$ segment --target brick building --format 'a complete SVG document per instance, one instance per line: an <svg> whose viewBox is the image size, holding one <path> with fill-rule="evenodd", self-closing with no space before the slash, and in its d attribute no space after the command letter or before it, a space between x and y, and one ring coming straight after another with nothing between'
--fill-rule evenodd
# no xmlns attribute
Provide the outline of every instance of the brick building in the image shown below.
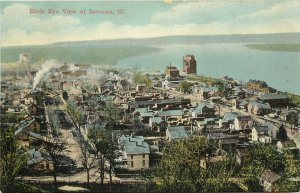
<svg viewBox="0 0 300 193"><path fill-rule="evenodd" d="M265 81L255 80L251 80L247 82L247 87L248 89L252 89L257 91L266 93L270 93L275 91L276 90L272 88L268 86L268 85Z"/></svg>
<svg viewBox="0 0 300 193"><path fill-rule="evenodd" d="M177 67L176 66L172 66L171 63L169 67L168 65L165 70L165 75L170 78L175 78L179 77L179 71Z"/></svg>
<svg viewBox="0 0 300 193"><path fill-rule="evenodd" d="M194 57L194 55L187 55L183 57L183 72L186 72L186 74L196 74L197 72L197 66L196 61Z"/></svg>

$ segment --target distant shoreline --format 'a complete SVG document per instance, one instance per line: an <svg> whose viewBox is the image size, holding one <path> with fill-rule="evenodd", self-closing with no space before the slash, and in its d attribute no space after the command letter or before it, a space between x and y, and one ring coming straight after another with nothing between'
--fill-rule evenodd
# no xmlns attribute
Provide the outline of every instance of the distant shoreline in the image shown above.
<svg viewBox="0 0 300 193"><path fill-rule="evenodd" d="M300 44L296 43L288 43L286 44L249 44L243 45L246 47L250 49L265 51L272 51L289 52L300 52Z"/></svg>

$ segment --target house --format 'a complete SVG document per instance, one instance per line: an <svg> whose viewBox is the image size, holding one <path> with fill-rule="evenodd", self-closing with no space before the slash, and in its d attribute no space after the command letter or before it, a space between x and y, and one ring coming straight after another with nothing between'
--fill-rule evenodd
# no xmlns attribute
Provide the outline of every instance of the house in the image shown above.
<svg viewBox="0 0 300 193"><path fill-rule="evenodd" d="M273 187L274 187L274 185L281 177L277 174L269 170L265 170L262 174L259 181L259 184L263 186L264 191L271 192Z"/></svg>
<svg viewBox="0 0 300 193"><path fill-rule="evenodd" d="M101 85L99 91L100 89L101 94L102 93L107 90L112 91L116 90L115 89L115 81L112 81L110 80Z"/></svg>
<svg viewBox="0 0 300 193"><path fill-rule="evenodd" d="M219 148L225 151L230 152L236 149L236 147L238 143L238 139L234 138L230 139L231 138L223 138L225 139L220 139L219 142Z"/></svg>
<svg viewBox="0 0 300 193"><path fill-rule="evenodd" d="M127 136L123 135L118 139L118 143L122 152L122 159L126 161L127 163L127 169L132 170L146 169L149 168L149 160L150 150L149 145L146 141L145 143L143 136Z"/></svg>
<svg viewBox="0 0 300 193"><path fill-rule="evenodd" d="M212 105L205 102L201 102L199 105L194 108L193 108L190 110L193 118L202 117L213 117L215 113L215 107Z"/></svg>
<svg viewBox="0 0 300 193"><path fill-rule="evenodd" d="M226 156L221 155L219 156L208 157L202 158L200 160L200 167L204 169L206 169L216 166L217 164L221 164L224 160L225 162Z"/></svg>
<svg viewBox="0 0 300 193"><path fill-rule="evenodd" d="M23 100L24 100L24 104L27 105L31 104L35 102L34 97L35 96L29 94L25 96Z"/></svg>
<svg viewBox="0 0 300 193"><path fill-rule="evenodd" d="M144 92L146 88L146 83L137 83L136 87L136 91L139 92Z"/></svg>
<svg viewBox="0 0 300 193"><path fill-rule="evenodd" d="M128 102L128 108L129 112L133 112L136 108L148 107L146 108L150 107L150 109L159 109L167 107L171 108L172 107L181 107L188 106L191 104L191 100L190 99L178 98L166 98L168 99L163 99L145 100L137 100Z"/></svg>
<svg viewBox="0 0 300 193"><path fill-rule="evenodd" d="M181 120L183 117L183 111L181 110L168 110L166 111L160 111L158 112L158 116L162 117L165 120L170 123L173 122L175 122Z"/></svg>
<svg viewBox="0 0 300 193"><path fill-rule="evenodd" d="M221 94L218 87L209 86L207 87L195 87L193 91L194 94L201 100L205 100L210 98L211 97L220 97L221 95Z"/></svg>
<svg viewBox="0 0 300 193"><path fill-rule="evenodd" d="M262 101L264 103L269 103L272 108L277 107L284 107L288 106L289 102L289 99L287 93L281 93L277 92L275 93L259 93L258 95L258 99Z"/></svg>
<svg viewBox="0 0 300 193"><path fill-rule="evenodd" d="M166 121L161 118L163 117L152 117L151 119L150 117L149 123L149 127L150 125L151 129L157 132L164 132L166 129L168 125L168 123Z"/></svg>
<svg viewBox="0 0 300 193"><path fill-rule="evenodd" d="M63 81L65 82L61 82L61 86L62 90L68 91L72 90L71 89L74 85L73 81Z"/></svg>
<svg viewBox="0 0 300 193"><path fill-rule="evenodd" d="M184 139L188 137L187 133L184 126L177 126L175 127L168 127L166 131L166 139L169 141L171 141L179 139Z"/></svg>
<svg viewBox="0 0 300 193"><path fill-rule="evenodd" d="M245 99L234 99L233 102L234 105L232 106L236 109L240 109L246 111L248 106L249 101Z"/></svg>
<svg viewBox="0 0 300 193"><path fill-rule="evenodd" d="M229 129L234 130L235 125L234 124L235 119L239 116L241 116L241 114L237 112L225 112L225 114L224 114L222 119L219 119L219 128L225 127L226 128L231 128Z"/></svg>
<svg viewBox="0 0 300 193"><path fill-rule="evenodd" d="M141 121L142 122L147 124L149 123L149 119L154 116L153 115L152 109L151 111L149 108L148 108L139 108L137 109L131 114L135 117L139 117Z"/></svg>
<svg viewBox="0 0 300 193"><path fill-rule="evenodd" d="M50 157L46 155L42 155L42 153L41 152L34 149L31 149L27 151L29 158L27 162L27 167L30 172L40 172L49 171L49 172L53 171L54 168L53 163Z"/></svg>
<svg viewBox="0 0 300 193"><path fill-rule="evenodd" d="M30 104L27 109L28 113L31 115L37 115L38 110L38 106L35 104Z"/></svg>
<svg viewBox="0 0 300 193"><path fill-rule="evenodd" d="M176 80L169 80L167 79L162 82L162 86L164 89L175 90L176 90L178 86L180 81Z"/></svg>
<svg viewBox="0 0 300 193"><path fill-rule="evenodd" d="M248 108L248 112L253 114L256 115L265 115L271 113L271 108L269 104L267 103L263 103L255 101L251 101L250 103L249 101Z"/></svg>
<svg viewBox="0 0 300 193"><path fill-rule="evenodd" d="M264 143L271 143L272 141L277 139L277 133L279 132L279 128L277 127L273 124L269 122L266 122L265 124L258 126L254 126L252 129L252 134L251 132L252 140L253 141Z"/></svg>
<svg viewBox="0 0 300 193"><path fill-rule="evenodd" d="M197 63L195 59L194 55L187 55L183 57L183 72L185 72L187 74L197 74Z"/></svg>
<svg viewBox="0 0 300 193"><path fill-rule="evenodd" d="M277 148L278 152L282 152L281 153L285 151L294 152L296 154L298 154L300 150L296 145L296 143L292 140L287 140L289 141L281 142L283 141L278 141L277 144Z"/></svg>
<svg viewBox="0 0 300 193"><path fill-rule="evenodd" d="M26 116L24 120L20 121L17 131L19 129L25 129L29 131L31 131L35 133L40 133L41 131L40 123L33 117L29 116Z"/></svg>
<svg viewBox="0 0 300 193"><path fill-rule="evenodd" d="M251 117L249 116L244 116L240 115L236 117L235 116L234 122L234 126L233 130L239 131L244 130L251 129L251 128L253 125L253 121Z"/></svg>

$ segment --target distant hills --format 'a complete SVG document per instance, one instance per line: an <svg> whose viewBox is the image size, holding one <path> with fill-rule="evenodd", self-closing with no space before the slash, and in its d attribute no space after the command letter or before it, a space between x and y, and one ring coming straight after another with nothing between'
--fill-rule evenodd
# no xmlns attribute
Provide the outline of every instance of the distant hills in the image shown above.
<svg viewBox="0 0 300 193"><path fill-rule="evenodd" d="M42 59L46 60L49 59L56 59L62 62L86 63L101 64L115 64L120 60L126 58L161 50L155 46L172 45L197 45L201 44L224 43L256 44L300 44L300 33L283 33L279 34L247 34L225 35L193 35L171 36L150 38L132 39L95 40L67 42L60 42L46 45L28 46L23 46L1 47L1 63L9 63L18 61L19 53L29 53L32 63L38 62Z"/></svg>
<svg viewBox="0 0 300 193"><path fill-rule="evenodd" d="M100 45L144 45L153 46L158 45L181 44L199 44L222 43L241 43L245 44L252 43L273 44L288 43L300 43L300 33L278 33L276 34L244 34L222 35L191 35L173 36L157 37L151 38L129 39L98 40L80 41L74 42L60 42L51 45L56 46L64 46L71 45L75 46Z"/></svg>

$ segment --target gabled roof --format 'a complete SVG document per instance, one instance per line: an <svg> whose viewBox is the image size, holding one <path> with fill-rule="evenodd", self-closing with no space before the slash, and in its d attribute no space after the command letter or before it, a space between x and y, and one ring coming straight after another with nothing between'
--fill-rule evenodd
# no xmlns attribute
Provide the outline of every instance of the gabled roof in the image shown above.
<svg viewBox="0 0 300 193"><path fill-rule="evenodd" d="M105 83L104 82L103 87L114 87L114 83L111 81L109 81Z"/></svg>
<svg viewBox="0 0 300 193"><path fill-rule="evenodd" d="M270 109L271 108L269 104L270 103L263 103L255 101L252 101L248 103L252 105L252 106L256 106L258 108L266 109Z"/></svg>
<svg viewBox="0 0 300 193"><path fill-rule="evenodd" d="M152 121L150 122L154 123L158 123L158 124L162 122L163 121L161 117L153 117L149 119Z"/></svg>
<svg viewBox="0 0 300 193"><path fill-rule="evenodd" d="M223 115L223 120L230 121L236 120L234 119L241 115L242 114L235 112L225 112L224 117Z"/></svg>
<svg viewBox="0 0 300 193"><path fill-rule="evenodd" d="M150 112L148 108L137 108L132 114L140 113L140 116L143 117L153 117L153 113L151 110Z"/></svg>
<svg viewBox="0 0 300 193"><path fill-rule="evenodd" d="M139 108L135 109L136 110L132 113L134 114L139 112L140 113L144 113L149 111L149 109L147 108Z"/></svg>
<svg viewBox="0 0 300 193"><path fill-rule="evenodd" d="M126 136L122 135L119 139L119 144L124 147L124 151L125 150L127 154L149 154L150 152L149 145L148 143L144 141L144 137L142 136Z"/></svg>
<svg viewBox="0 0 300 193"><path fill-rule="evenodd" d="M28 150L27 152L29 156L29 160L27 161L27 165L33 165L38 163L44 160L49 161L51 161L51 158L49 156L43 155L42 156L41 152L34 149L30 149L32 150Z"/></svg>
<svg viewBox="0 0 300 193"><path fill-rule="evenodd" d="M21 121L18 127L15 132L15 134L16 136L19 132L24 131L22 130L30 126L35 120L34 118L30 120L25 121L27 120L25 120Z"/></svg>
<svg viewBox="0 0 300 193"><path fill-rule="evenodd" d="M176 127L168 127L168 129L167 129L170 134L170 138L173 139L180 139L187 138L188 136L186 131L184 127L185 126L178 126Z"/></svg>
<svg viewBox="0 0 300 193"><path fill-rule="evenodd" d="M157 113L161 116L168 116L166 117L171 116L182 116L183 114L182 110L170 110L166 111L160 111Z"/></svg>
<svg viewBox="0 0 300 193"><path fill-rule="evenodd" d="M262 132L266 134L270 129L268 126L263 125L261 126L257 126L253 127L255 128L257 132L261 133Z"/></svg>
<svg viewBox="0 0 300 193"><path fill-rule="evenodd" d="M192 109L192 112L197 112L202 111L205 107L210 109L214 109L214 106L205 102L202 102L199 104L198 105L196 108Z"/></svg>

